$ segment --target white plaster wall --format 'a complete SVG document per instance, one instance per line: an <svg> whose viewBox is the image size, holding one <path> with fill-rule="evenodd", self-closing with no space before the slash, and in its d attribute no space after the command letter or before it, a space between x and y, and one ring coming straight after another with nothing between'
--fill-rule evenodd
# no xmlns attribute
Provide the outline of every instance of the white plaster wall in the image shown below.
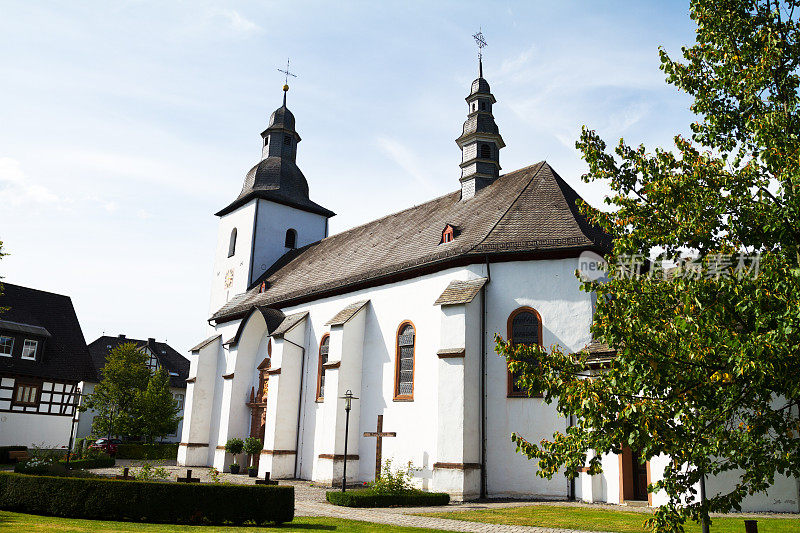
<svg viewBox="0 0 800 533"><path fill-rule="evenodd" d="M236 210L221 217L219 221L217 245L214 260L212 275L209 316L218 310L233 296L245 291L249 283L249 274L256 205L256 200L252 200ZM235 253L232 257L228 257L231 230L237 228L237 237ZM225 275L231 268L234 273L233 283L229 288L225 288Z"/></svg>
<svg viewBox="0 0 800 533"><path fill-rule="evenodd" d="M71 416L63 416L2 412L0 416L0 446L22 446L48 448L66 448L69 440Z"/></svg>
<svg viewBox="0 0 800 533"><path fill-rule="evenodd" d="M289 250L285 245L285 237L287 229L295 229L297 233L297 248L319 241L326 237L327 221L326 217L265 200L259 199L253 262L251 277L251 282L260 276L278 259Z"/></svg>
<svg viewBox="0 0 800 533"><path fill-rule="evenodd" d="M507 318L516 309L525 305L536 309L542 317L543 343L545 347L557 344L568 350L577 350L589 343L592 312L590 294L580 291L574 272L577 268L577 259L496 263L491 265L491 280L487 287L487 428L487 483L489 495L495 496L553 498L566 498L568 494L568 483L565 477L556 474L551 481L536 476L536 463L515 452L515 446L509 438L515 431L530 441L538 442L543 438L550 438L555 431L564 431L568 421L556 413L554 405L546 405L542 398L507 398L507 367L505 359L494 352L493 333L499 333L506 338Z"/></svg>
<svg viewBox="0 0 800 533"><path fill-rule="evenodd" d="M208 441L209 445L208 452L207 465L212 465L214 459L216 445L224 445L226 441L220 442L219 432L221 412L228 406L223 406L223 385L224 381L222 377L226 372L227 359L229 358L229 351L227 347L223 345L218 351L215 360L212 361L216 366L214 373L214 384L213 393L212 410L209 422L209 430ZM217 325L214 331L215 334L220 334L223 343L233 338L238 329L241 320L235 320L223 324Z"/></svg>

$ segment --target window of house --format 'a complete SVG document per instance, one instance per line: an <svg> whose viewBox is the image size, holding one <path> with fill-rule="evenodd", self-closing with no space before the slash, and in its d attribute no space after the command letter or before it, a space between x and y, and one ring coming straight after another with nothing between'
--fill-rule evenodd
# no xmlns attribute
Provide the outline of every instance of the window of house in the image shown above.
<svg viewBox="0 0 800 533"><path fill-rule="evenodd" d="M233 228L230 235L228 255L228 257L232 257L235 253L237 234L237 228Z"/></svg>
<svg viewBox="0 0 800 533"><path fill-rule="evenodd" d="M480 157L483 159L490 159L491 157L491 147L487 144L482 144L480 150Z"/></svg>
<svg viewBox="0 0 800 533"><path fill-rule="evenodd" d="M148 356L148 361L147 359L146 365L153 374L159 367L159 363L156 355L151 352L146 352Z"/></svg>
<svg viewBox="0 0 800 533"><path fill-rule="evenodd" d="M324 364L328 362L329 348L329 342L330 338L328 334L325 334L320 344L318 365L317 388L317 400L319 401L324 399L325 373Z"/></svg>
<svg viewBox="0 0 800 533"><path fill-rule="evenodd" d="M524 307L514 311L509 317L507 327L508 338L513 345L542 345L542 324L540 314L535 310L528 307ZM508 371L508 396L513 397L528 397L527 392L520 387L516 382L519 375ZM541 397L540 393L534 397Z"/></svg>
<svg viewBox="0 0 800 533"><path fill-rule="evenodd" d="M454 241L454 227L448 224L443 231L442 236L441 243L446 243Z"/></svg>
<svg viewBox="0 0 800 533"><path fill-rule="evenodd" d="M404 322L399 326L397 335L396 356L395 391L394 400L409 400L413 399L415 344L415 327L409 322Z"/></svg>
<svg viewBox="0 0 800 533"><path fill-rule="evenodd" d="M285 242L285 247L292 249L296 248L297 233L295 229L290 229L286 231Z"/></svg>
<svg viewBox="0 0 800 533"><path fill-rule="evenodd" d="M0 336L0 356L4 356L11 357L13 350L14 338L9 336Z"/></svg>
<svg viewBox="0 0 800 533"><path fill-rule="evenodd" d="M21 357L22 359L35 360L37 352L38 345L38 341L34 340L26 339L23 346Z"/></svg>
<svg viewBox="0 0 800 533"><path fill-rule="evenodd" d="M19 405L34 406L38 405L39 395L39 385L30 383L17 382L15 387L14 396L13 395L15 405Z"/></svg>
<svg viewBox="0 0 800 533"><path fill-rule="evenodd" d="M179 393L174 395L174 398L176 401L178 409L183 410L184 406L184 394Z"/></svg>

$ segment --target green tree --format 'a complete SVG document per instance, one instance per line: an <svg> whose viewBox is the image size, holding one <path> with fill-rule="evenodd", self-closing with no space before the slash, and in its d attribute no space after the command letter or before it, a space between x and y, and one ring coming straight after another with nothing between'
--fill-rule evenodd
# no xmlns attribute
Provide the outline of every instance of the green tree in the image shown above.
<svg viewBox="0 0 800 533"><path fill-rule="evenodd" d="M141 395L147 388L151 375L146 365L147 357L135 343L124 343L113 348L109 353L102 371L102 379L91 394L87 396L83 409L93 409L97 412L94 418L92 431L94 435L141 435L139 403Z"/></svg>
<svg viewBox="0 0 800 533"><path fill-rule="evenodd" d="M632 147L621 140L612 152L595 132L585 128L577 144L589 166L585 181L603 180L612 187L608 213L581 206L591 219L614 237L613 250L607 256L609 278L603 282L584 280L583 288L598 294L592 336L619 349L616 357L603 372L587 371L587 354L513 346L498 338L497 351L507 356L512 370L521 372L520 384L532 391L545 391L546 401L555 401L560 414L576 416L576 425L537 444L513 434L519 452L538 460L539 475L551 477L562 470L572 477L588 462L590 474L601 472L600 455L630 447L647 459L663 454L674 459L651 490L663 489L670 500L655 513L651 524L656 531L681 531L685 520L707 521L709 512L737 509L744 496L767 489L778 474L800 476L800 381L796 378L800 360L800 123L798 112L798 67L800 63L799 1L768 0L691 0L691 17L697 25L695 45L683 48L681 61L659 52L667 81L694 98L690 109L697 115L690 138L676 135L674 150ZM725 492L684 506L682 496L694 493L702 477L725 473L736 482ZM630 276L623 267L636 257L653 258L649 276ZM681 267L665 277L663 265ZM740 264L758 268L742 272Z"/></svg>
<svg viewBox="0 0 800 533"><path fill-rule="evenodd" d="M181 418L177 415L180 410L170 390L168 373L162 368L153 373L148 382L145 390L139 395L137 403L137 424L140 429L137 434L144 436L148 442L152 442L155 438L161 438L174 433Z"/></svg>

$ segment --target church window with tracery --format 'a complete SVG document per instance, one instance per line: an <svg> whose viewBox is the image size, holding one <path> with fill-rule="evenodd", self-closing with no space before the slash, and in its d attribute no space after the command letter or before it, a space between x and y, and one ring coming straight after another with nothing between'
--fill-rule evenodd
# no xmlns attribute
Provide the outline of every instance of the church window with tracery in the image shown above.
<svg viewBox="0 0 800 533"><path fill-rule="evenodd" d="M523 307L514 311L509 317L507 327L508 338L513 345L542 345L542 324L540 315L537 311L529 307ZM507 370L508 380L508 397L528 397L528 393L516 383L520 373L513 373ZM539 397L542 395L537 395L534 397Z"/></svg>
<svg viewBox="0 0 800 533"><path fill-rule="evenodd" d="M230 235L228 255L228 257L232 257L235 253L237 234L237 229L233 228Z"/></svg>
<svg viewBox="0 0 800 533"><path fill-rule="evenodd" d="M317 392L316 396L318 401L324 400L325 376L325 370L324 366L328 361L330 335L325 334L320 344L318 365L317 388Z"/></svg>
<svg viewBox="0 0 800 533"><path fill-rule="evenodd" d="M415 327L409 322L403 322L398 329L397 337L396 354L395 389L394 400L413 400L414 370L415 346Z"/></svg>

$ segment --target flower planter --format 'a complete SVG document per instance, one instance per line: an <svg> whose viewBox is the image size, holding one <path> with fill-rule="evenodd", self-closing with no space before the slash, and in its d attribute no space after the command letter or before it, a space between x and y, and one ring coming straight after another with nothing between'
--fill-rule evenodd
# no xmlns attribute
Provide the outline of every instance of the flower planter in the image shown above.
<svg viewBox="0 0 800 533"><path fill-rule="evenodd" d="M233 474L238 474L240 470L240 465L239 465L235 463L230 465L230 473Z"/></svg>
<svg viewBox="0 0 800 533"><path fill-rule="evenodd" d="M248 467L248 475L253 478L257 477L258 469L254 467L250 467L249 469Z"/></svg>

